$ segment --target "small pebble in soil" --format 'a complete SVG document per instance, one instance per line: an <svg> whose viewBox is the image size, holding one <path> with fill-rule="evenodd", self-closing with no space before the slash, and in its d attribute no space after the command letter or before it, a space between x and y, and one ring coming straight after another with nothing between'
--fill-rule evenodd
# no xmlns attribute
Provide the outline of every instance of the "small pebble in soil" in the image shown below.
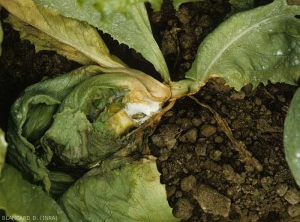
<svg viewBox="0 0 300 222"><path fill-rule="evenodd" d="M296 205L292 205L288 207L288 213L291 217L295 217L300 215L300 206Z"/></svg>
<svg viewBox="0 0 300 222"><path fill-rule="evenodd" d="M201 134L206 137L208 137L214 134L215 132L216 134L217 128L215 126L206 124L207 125L203 125L201 128Z"/></svg>
<svg viewBox="0 0 300 222"><path fill-rule="evenodd" d="M181 142L188 143L186 142L192 143L196 142L197 138L197 136L198 132L196 128L191 128L193 129L188 130L185 134L179 137L179 141Z"/></svg>
<svg viewBox="0 0 300 222"><path fill-rule="evenodd" d="M212 151L210 154L210 158L215 161L217 161L221 160L221 158L222 152L219 150L214 150L216 151Z"/></svg>
<svg viewBox="0 0 300 222"><path fill-rule="evenodd" d="M165 136L157 134L152 136L152 140L153 144L154 144L159 147L165 147L169 149L173 148L175 145L177 141L176 140L172 135L168 136Z"/></svg>
<svg viewBox="0 0 300 222"><path fill-rule="evenodd" d="M300 195L298 191L294 188L290 188L292 189L289 189L286 193L284 197L286 201L287 200L290 204L294 204L292 205L299 203L300 201Z"/></svg>
<svg viewBox="0 0 300 222"><path fill-rule="evenodd" d="M218 143L222 143L223 141L223 137L219 136L216 136L214 139L215 142Z"/></svg>
<svg viewBox="0 0 300 222"><path fill-rule="evenodd" d="M202 123L201 118L196 117L192 119L192 123L195 127L199 127L201 124Z"/></svg>
<svg viewBox="0 0 300 222"><path fill-rule="evenodd" d="M178 218L180 218L184 220L188 220L192 215L192 214L194 207L189 200L190 199L184 198L179 198L175 205L173 209L173 215Z"/></svg>
<svg viewBox="0 0 300 222"><path fill-rule="evenodd" d="M215 215L220 215L224 217L228 217L231 205L231 200L227 197L221 194L216 190L206 185L202 184L199 184L197 188L193 190L193 196L198 202L204 212L209 213Z"/></svg>
<svg viewBox="0 0 300 222"><path fill-rule="evenodd" d="M181 121L181 128L184 130L191 128L193 125L191 119L187 118L182 118Z"/></svg>
<svg viewBox="0 0 300 222"><path fill-rule="evenodd" d="M189 176L188 176L182 179L180 185L180 186L182 190L182 191L186 192L190 191L195 188L197 180L196 180L195 176L191 175Z"/></svg>
<svg viewBox="0 0 300 222"><path fill-rule="evenodd" d="M198 156L206 156L207 149L207 145L205 144L198 143L195 148L195 151Z"/></svg>
<svg viewBox="0 0 300 222"><path fill-rule="evenodd" d="M234 100L240 100L244 99L245 95L246 94L242 91L239 92L235 91L231 93L230 98Z"/></svg>
<svg viewBox="0 0 300 222"><path fill-rule="evenodd" d="M176 186L172 185L174 186L166 186L166 190L167 196L168 197L172 196L176 191Z"/></svg>
<svg viewBox="0 0 300 222"><path fill-rule="evenodd" d="M261 184L264 189L267 190L271 187L273 182L273 178L269 177L263 177L261 180Z"/></svg>
<svg viewBox="0 0 300 222"><path fill-rule="evenodd" d="M277 191L276 189L277 194L281 197L285 195L288 189L288 185L286 184L279 184L277 187Z"/></svg>

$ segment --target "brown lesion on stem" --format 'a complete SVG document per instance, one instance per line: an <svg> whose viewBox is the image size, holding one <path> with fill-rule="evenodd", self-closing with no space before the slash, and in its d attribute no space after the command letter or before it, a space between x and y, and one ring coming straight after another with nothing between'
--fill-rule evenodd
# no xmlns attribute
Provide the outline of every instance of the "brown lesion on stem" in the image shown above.
<svg viewBox="0 0 300 222"><path fill-rule="evenodd" d="M245 144L241 141L239 141L235 139L231 130L226 121L212 108L206 104L199 102L195 97L191 96L188 96L198 104L207 109L213 114L217 122L220 127L231 141L235 150L239 152L240 156L240 161L244 163L248 163L255 167L255 169L259 172L263 170L263 167L258 160L254 157L253 157L251 152L247 150L247 148Z"/></svg>

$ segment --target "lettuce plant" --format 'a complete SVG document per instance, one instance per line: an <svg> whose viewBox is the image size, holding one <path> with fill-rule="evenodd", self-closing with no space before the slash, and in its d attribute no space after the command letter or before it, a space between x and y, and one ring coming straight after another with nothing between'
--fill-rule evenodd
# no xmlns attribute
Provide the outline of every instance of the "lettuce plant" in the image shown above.
<svg viewBox="0 0 300 222"><path fill-rule="evenodd" d="M286 0L276 0L271 4L246 11L248 1L236 4L235 11L245 10L239 13L231 13L229 18L213 31L202 43L199 47L196 59L184 79L177 82L172 81L163 56L151 33L151 28L143 1L60 0L0 0L0 3L10 14L6 21L19 31L21 38L30 40L36 46L36 51L45 50L53 50L84 66L65 74L42 81L27 88L12 107L7 136L9 144L7 158L9 163L18 169L26 180L43 187L53 199L45 198L45 202L55 199L59 205L49 205L49 211L63 216L61 220L114 221L177 221L172 215L167 202L164 187L159 182L159 177L153 157L149 153L146 140L164 112L170 108L178 98L194 94L212 77L223 77L227 84L238 90L248 83L252 83L254 87L267 81L297 84L300 73L299 61L300 51L300 21L297 17L300 6L288 4ZM112 55L98 33L97 29L109 34L118 41L127 45L143 55L155 68L162 78L161 82L138 70L131 69L118 58ZM300 129L295 122L299 108L296 94L287 117L285 132L285 144L287 159L298 183L299 153L297 145ZM20 215L23 211L8 204L8 199L0 198L0 206L10 215ZM10 195L19 195L10 189L6 179L17 173L3 173L0 182L0 186ZM151 0L154 9L159 10L161 0ZM33 201L27 207L40 206L38 201ZM175 8L186 1L174 1ZM20 182L20 186L29 187L24 183ZM30 194L34 191L26 188ZM19 175L16 180L23 180ZM8 172L12 166L7 165Z"/></svg>

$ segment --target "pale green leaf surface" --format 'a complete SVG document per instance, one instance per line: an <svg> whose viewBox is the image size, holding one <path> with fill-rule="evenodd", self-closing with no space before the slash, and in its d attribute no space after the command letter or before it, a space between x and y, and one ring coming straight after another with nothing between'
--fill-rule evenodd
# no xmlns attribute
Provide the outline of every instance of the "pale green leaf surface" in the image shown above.
<svg viewBox="0 0 300 222"><path fill-rule="evenodd" d="M165 60L154 38L153 37L148 17L147 12L143 3L136 4L130 7L130 10L127 15L120 13L114 13L112 14L109 22L103 21L101 14L98 10L93 7L93 2L89 1L85 2L82 7L78 7L77 0L67 0L63 1L57 0L33 0L37 5L50 7L65 16L77 19L81 21L85 21L89 24L94 26L106 33L110 34L115 39L119 41L117 42L123 43L134 49L138 52L141 53L144 58L153 64L155 68L161 75L165 82L170 82L169 72Z"/></svg>
<svg viewBox="0 0 300 222"><path fill-rule="evenodd" d="M163 222L180 221L173 216L167 201L165 186L160 183L160 176L156 166L155 160L147 161L148 162L128 164L110 171L103 171L102 167L97 167L91 170L75 183L62 197L59 202L66 213L72 221L98 221L115 222L120 221L124 222L143 221Z"/></svg>
<svg viewBox="0 0 300 222"><path fill-rule="evenodd" d="M5 134L1 128L0 129L0 178L1 176L1 172L4 166L6 154L7 148L7 144L5 140Z"/></svg>
<svg viewBox="0 0 300 222"><path fill-rule="evenodd" d="M67 18L48 8L36 6L34 2L30 0L0 0L0 4L16 17L34 27L28 27L23 24L15 27L22 31L22 36L30 40L37 45L37 50L48 49L56 50L59 52L76 61L80 61L79 57L83 56L85 60L89 60L102 66L111 68L124 67L124 65L118 61L115 60L110 54L105 44L99 35L96 29L83 22L71 18ZM55 40L52 42L51 38ZM69 57L72 55L73 53L73 57Z"/></svg>
<svg viewBox="0 0 300 222"><path fill-rule="evenodd" d="M26 221L36 221L41 219L41 216L47 216L56 217L58 221L65 222L69 221L66 215L58 204L51 198L39 187L30 183L22 178L21 174L17 170L11 166L6 164L2 172L2 176L0 178L0 209L4 209L7 216L18 216L22 217L26 216Z"/></svg>
<svg viewBox="0 0 300 222"><path fill-rule="evenodd" d="M128 12L137 4L142 3L149 2L154 10L157 11L161 8L162 0L115 0L111 1L95 0L77 0L77 2L81 5L88 3L86 4L91 4L100 11L100 12L103 16L105 18L108 20L116 13L121 13L125 15L129 15Z"/></svg>
<svg viewBox="0 0 300 222"><path fill-rule="evenodd" d="M300 74L300 20L293 16L300 14L300 6L288 6L284 0L276 0L271 4L248 11L235 14L217 28L203 41L198 50L196 59L186 76L198 82L200 86L206 83L209 77L218 76L224 78L228 84L238 90L246 84L251 83L256 87L262 81L265 85L269 79L272 82L284 82L290 84L295 84Z"/></svg>
<svg viewBox="0 0 300 222"><path fill-rule="evenodd" d="M176 10L178 10L181 4L190 2L194 2L207 1L205 0L173 0L173 5Z"/></svg>
<svg viewBox="0 0 300 222"><path fill-rule="evenodd" d="M53 116L61 102L70 91L79 83L85 79L98 73L99 71L98 66L90 66L86 67L83 67L66 74L50 79L45 80L29 87L25 90L23 94L13 105L11 109L11 116L9 121L8 140L9 142L8 157L13 164L23 173L26 178L36 181L43 181L45 185L46 189L50 189L50 182L48 176L48 170L46 166L52 157L52 151L48 149L44 150L44 153L38 157L35 152L36 149L32 143L36 141L39 137L45 133L52 121Z"/></svg>
<svg viewBox="0 0 300 222"><path fill-rule="evenodd" d="M300 186L300 145L299 147L300 141L300 90L298 89L294 95L284 123L284 144L285 156L292 173L298 185Z"/></svg>
<svg viewBox="0 0 300 222"><path fill-rule="evenodd" d="M285 156L291 171L298 185L300 186L300 146L299 148L300 140L300 90L298 89L294 95L293 99L292 100L285 120L284 127L284 142Z"/></svg>

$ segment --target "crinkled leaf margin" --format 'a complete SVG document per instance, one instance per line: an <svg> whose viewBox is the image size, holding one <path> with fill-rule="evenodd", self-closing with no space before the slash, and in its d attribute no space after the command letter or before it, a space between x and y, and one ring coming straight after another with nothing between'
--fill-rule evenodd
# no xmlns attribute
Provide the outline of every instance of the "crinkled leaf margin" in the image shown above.
<svg viewBox="0 0 300 222"><path fill-rule="evenodd" d="M86 1L80 6L78 5L77 0L67 0L63 1L57 0L33 0L38 6L50 7L65 16L77 19L80 21L84 21L104 32L109 34L120 43L125 44L142 54L145 59L152 63L155 68L160 74L165 82L170 82L169 71L164 58L153 36L147 12L144 3L138 3L130 6L130 10L126 14L117 12L111 14L109 22L107 20L103 20L103 16L100 11L95 8L92 1ZM111 1L102 1L106 3Z"/></svg>
<svg viewBox="0 0 300 222"><path fill-rule="evenodd" d="M0 0L0 4L4 7L19 20L11 16L9 18L14 28L21 32L21 37L29 40L36 45L36 51L43 50L55 50L68 58L83 64L91 64L96 63L103 67L114 68L124 67L123 63L111 56L109 51L96 29L83 22L70 18L66 18L55 11L45 7L37 6L32 0Z"/></svg>
<svg viewBox="0 0 300 222"><path fill-rule="evenodd" d="M239 13L232 16L218 27L203 41L198 50L197 57L191 68L187 73L186 77L197 81L199 85L204 85L208 78L216 76L224 78L228 84L238 90L246 84L251 83L256 87L262 81L265 85L269 80L272 82L284 82L290 84L295 84L300 76L300 20L295 17L300 12L300 7L287 5L286 1L282 0L275 0L274 3L251 10Z"/></svg>

